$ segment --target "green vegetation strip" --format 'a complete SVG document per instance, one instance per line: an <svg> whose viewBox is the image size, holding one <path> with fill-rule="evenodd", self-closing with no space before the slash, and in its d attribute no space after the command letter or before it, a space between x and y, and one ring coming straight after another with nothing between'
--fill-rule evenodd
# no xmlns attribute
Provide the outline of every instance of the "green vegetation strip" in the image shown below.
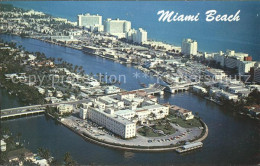
<svg viewBox="0 0 260 166"><path fill-rule="evenodd" d="M177 124L181 126L182 127L187 128L198 127L202 127L202 125L200 121L198 120L200 119L194 118L190 120L185 120L178 117L177 117L170 115L168 118L171 123Z"/></svg>
<svg viewBox="0 0 260 166"><path fill-rule="evenodd" d="M169 135L173 134L177 131L168 123L164 125L162 124L157 124L153 126L151 126L151 128L145 126L141 128L137 131L140 135L148 137L157 137L162 136L164 135L159 132L154 132L153 128L154 129L158 131L163 131L164 134Z"/></svg>

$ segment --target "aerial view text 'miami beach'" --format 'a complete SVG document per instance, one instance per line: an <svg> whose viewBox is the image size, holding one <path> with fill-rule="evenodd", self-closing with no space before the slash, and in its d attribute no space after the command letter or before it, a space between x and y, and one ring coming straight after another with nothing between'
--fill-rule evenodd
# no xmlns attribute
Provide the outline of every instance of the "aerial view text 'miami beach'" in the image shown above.
<svg viewBox="0 0 260 166"><path fill-rule="evenodd" d="M42 166L63 165L67 166L88 165L260 165L259 123L260 113L260 1L229 1L225 2L215 1L57 1L1 1L0 6L0 103L1 117L0 134L1 146L0 165L38 165Z"/></svg>

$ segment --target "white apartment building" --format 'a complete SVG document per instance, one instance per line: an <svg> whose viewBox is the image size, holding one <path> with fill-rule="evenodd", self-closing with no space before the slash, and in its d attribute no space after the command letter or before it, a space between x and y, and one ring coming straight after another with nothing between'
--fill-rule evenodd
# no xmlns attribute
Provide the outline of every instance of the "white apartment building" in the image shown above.
<svg viewBox="0 0 260 166"><path fill-rule="evenodd" d="M121 92L123 93L119 93L117 96L118 99L121 100L128 99L133 100L135 98L136 94L136 92Z"/></svg>
<svg viewBox="0 0 260 166"><path fill-rule="evenodd" d="M147 31L146 31L141 28L140 28L137 30L131 29L127 34L127 39L134 42L134 43L138 43L141 44L146 42L147 40Z"/></svg>
<svg viewBox="0 0 260 166"><path fill-rule="evenodd" d="M239 61L236 57L225 57L225 66L228 68L232 68L230 69L236 68Z"/></svg>
<svg viewBox="0 0 260 166"><path fill-rule="evenodd" d="M129 41L134 41L134 35L138 32L134 29L130 29L127 33L126 35L126 39Z"/></svg>
<svg viewBox="0 0 260 166"><path fill-rule="evenodd" d="M113 110L110 110L102 111L96 108L90 108L88 112L88 117L94 122L98 124L103 126L114 133L122 137L123 138L130 138L135 137L136 133L136 124L133 122L127 119L122 117L115 114Z"/></svg>
<svg viewBox="0 0 260 166"><path fill-rule="evenodd" d="M225 98L225 99L232 100L237 100L238 99L238 95L237 95L223 91L224 90L219 90L221 91L216 92L216 94L218 97L222 97L221 96Z"/></svg>
<svg viewBox="0 0 260 166"><path fill-rule="evenodd" d="M214 54L214 60L218 63L223 67L225 64L225 56L223 52L222 51L218 52L220 53Z"/></svg>
<svg viewBox="0 0 260 166"><path fill-rule="evenodd" d="M226 50L226 55L229 56L234 56L235 55L235 51L233 50Z"/></svg>
<svg viewBox="0 0 260 166"><path fill-rule="evenodd" d="M182 41L181 52L185 55L197 55L197 49L198 45L196 41L191 39L185 39Z"/></svg>
<svg viewBox="0 0 260 166"><path fill-rule="evenodd" d="M120 88L119 88L115 86L108 86L105 90L105 94L119 93L121 91Z"/></svg>
<svg viewBox="0 0 260 166"><path fill-rule="evenodd" d="M249 56L247 55L249 54L243 53L239 53L241 52L235 53L235 51L233 50L227 50L226 52L226 56L224 60L225 61L224 66L226 66L228 68L235 68L237 67L238 69L240 61L244 61L244 58Z"/></svg>
<svg viewBox="0 0 260 166"><path fill-rule="evenodd" d="M115 19L117 20L113 20L109 18L108 19L104 21L104 31L111 34L119 37L120 38L125 38L127 33L131 28L131 23L130 21Z"/></svg>
<svg viewBox="0 0 260 166"><path fill-rule="evenodd" d="M249 89L248 88L240 87L229 87L229 92L236 94L237 94L241 92L249 91Z"/></svg>
<svg viewBox="0 0 260 166"><path fill-rule="evenodd" d="M104 97L100 97L98 100L106 105L108 105L112 106L116 108L123 108L124 106L124 102L119 100L113 99L112 97L108 96L102 96Z"/></svg>
<svg viewBox="0 0 260 166"><path fill-rule="evenodd" d="M124 109L126 110L120 110L115 112L116 115L123 117L129 120L132 120L133 117L135 117L136 113L134 110L128 109Z"/></svg>
<svg viewBox="0 0 260 166"><path fill-rule="evenodd" d="M104 26L102 25L96 24L92 26L90 26L91 33L92 32L103 32L104 30Z"/></svg>
<svg viewBox="0 0 260 166"><path fill-rule="evenodd" d="M147 105L140 108L135 107L134 109L129 109L116 111L115 114L116 114L125 118L129 120L130 120L135 117L136 117L135 121L139 121L142 123L147 121L148 120L152 120L161 119L168 115L169 115L169 107L158 104L154 104L156 105Z"/></svg>
<svg viewBox="0 0 260 166"><path fill-rule="evenodd" d="M205 74L208 75L213 78L217 80L219 80L225 78L227 76L223 70L217 69L209 69L205 71Z"/></svg>
<svg viewBox="0 0 260 166"><path fill-rule="evenodd" d="M254 81L258 83L260 83L260 67L256 68L255 67L254 74Z"/></svg>
<svg viewBox="0 0 260 166"><path fill-rule="evenodd" d="M83 14L79 15L78 16L78 26L83 26L89 28L92 26L95 26L102 25L102 16L96 15L91 15L88 13L84 15Z"/></svg>
<svg viewBox="0 0 260 166"><path fill-rule="evenodd" d="M83 118L83 120L87 118L87 113L88 109L87 109L81 108L83 109L80 109L79 115L82 120Z"/></svg>
<svg viewBox="0 0 260 166"><path fill-rule="evenodd" d="M254 61L239 61L237 67L238 65L238 73L242 75L243 75L249 72L251 67L255 67L254 66L256 62Z"/></svg>

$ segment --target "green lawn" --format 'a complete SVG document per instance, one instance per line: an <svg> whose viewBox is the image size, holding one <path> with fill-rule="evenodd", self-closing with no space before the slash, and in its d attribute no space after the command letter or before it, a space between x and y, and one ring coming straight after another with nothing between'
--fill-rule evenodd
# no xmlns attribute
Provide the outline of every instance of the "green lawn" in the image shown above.
<svg viewBox="0 0 260 166"><path fill-rule="evenodd" d="M161 130L165 133L163 134L170 135L176 132L176 131L170 124L166 125L168 124L164 125L160 124L156 124L156 125L152 127L157 130Z"/></svg>
<svg viewBox="0 0 260 166"><path fill-rule="evenodd" d="M137 130L138 133L143 136L150 137L156 137L163 136L163 134L158 133L152 132L154 131L150 128L145 126ZM153 126L152 127L152 128L157 130L161 130L165 133L164 134L169 135L170 135L176 132L176 131L172 126L168 125L165 125L157 124Z"/></svg>
<svg viewBox="0 0 260 166"><path fill-rule="evenodd" d="M158 133L154 133L152 129L145 126L137 130L138 133L143 136L148 137L157 137L162 136L162 135Z"/></svg>
<svg viewBox="0 0 260 166"><path fill-rule="evenodd" d="M194 118L190 120L183 120L182 118L178 117L176 117L171 115L167 117L169 118L167 119L169 119L171 123L178 124L182 127L187 128L198 127L202 127L202 125L198 119L196 118Z"/></svg>

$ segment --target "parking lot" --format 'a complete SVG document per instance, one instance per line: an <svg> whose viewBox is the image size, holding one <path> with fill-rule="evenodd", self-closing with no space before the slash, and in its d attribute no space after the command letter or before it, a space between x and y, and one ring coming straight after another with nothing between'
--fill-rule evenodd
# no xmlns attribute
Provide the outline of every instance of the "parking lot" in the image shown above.
<svg viewBox="0 0 260 166"><path fill-rule="evenodd" d="M157 137L146 137L142 136L137 133L136 138L134 138L126 140L122 139L115 135L111 132L96 124L90 121L80 119L76 117L72 116L66 118L61 122L73 128L78 132L83 133L90 135L95 138L101 140L108 142L124 145L135 146L165 146L174 145L178 143L179 142L186 141L184 142L190 141L201 135L202 131L202 129L198 128L199 127L189 128L184 128L174 124L170 124L177 130L174 134L165 136Z"/></svg>

